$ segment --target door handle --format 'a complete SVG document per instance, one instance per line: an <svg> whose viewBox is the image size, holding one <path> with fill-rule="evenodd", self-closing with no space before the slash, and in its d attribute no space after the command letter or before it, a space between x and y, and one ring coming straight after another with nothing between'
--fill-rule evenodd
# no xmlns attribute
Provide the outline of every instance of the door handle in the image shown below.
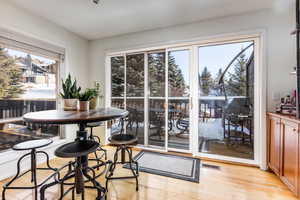
<svg viewBox="0 0 300 200"><path fill-rule="evenodd" d="M190 103L191 111L193 108L193 99L194 98L190 97Z"/></svg>

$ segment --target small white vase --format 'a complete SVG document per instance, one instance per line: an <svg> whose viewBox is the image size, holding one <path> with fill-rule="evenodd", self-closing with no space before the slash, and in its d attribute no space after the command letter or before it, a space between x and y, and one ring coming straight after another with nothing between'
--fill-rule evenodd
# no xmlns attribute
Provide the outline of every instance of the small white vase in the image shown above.
<svg viewBox="0 0 300 200"><path fill-rule="evenodd" d="M89 106L90 102L88 101L79 101L79 111L88 111L89 110Z"/></svg>
<svg viewBox="0 0 300 200"><path fill-rule="evenodd" d="M64 110L77 110L78 103L78 99L64 99Z"/></svg>

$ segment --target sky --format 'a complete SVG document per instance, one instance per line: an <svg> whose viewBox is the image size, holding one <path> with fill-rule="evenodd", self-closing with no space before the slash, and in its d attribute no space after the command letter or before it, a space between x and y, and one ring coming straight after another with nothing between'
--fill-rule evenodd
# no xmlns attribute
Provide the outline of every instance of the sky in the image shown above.
<svg viewBox="0 0 300 200"><path fill-rule="evenodd" d="M208 68L214 78L216 77L219 70L219 68L225 69L230 62L241 50L241 49L246 47L251 44L251 40L250 42L234 43L221 45L207 46L199 48L199 73L203 72L204 66ZM182 71L185 81L189 80L189 54L188 50L182 50L178 51L171 52L171 55L173 55L176 63ZM245 51L246 58L249 58L253 49L252 47ZM232 66L228 71L232 70Z"/></svg>
<svg viewBox="0 0 300 200"><path fill-rule="evenodd" d="M25 57L29 54L27 53L26 53L16 50L11 49L7 49L8 53L10 56ZM32 58L37 59L44 62L44 63L51 64L55 63L57 61L46 58L38 56L37 56L30 54Z"/></svg>

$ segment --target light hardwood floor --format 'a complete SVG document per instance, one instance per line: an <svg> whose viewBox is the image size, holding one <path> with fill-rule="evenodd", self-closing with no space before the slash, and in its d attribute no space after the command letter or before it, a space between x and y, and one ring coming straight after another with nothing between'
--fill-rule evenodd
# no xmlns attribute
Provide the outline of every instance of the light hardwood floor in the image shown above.
<svg viewBox="0 0 300 200"><path fill-rule="evenodd" d="M140 172L140 190L136 193L134 180L120 180L112 181L109 186L108 200L295 200L297 199L275 175L269 172L262 171L257 168L227 164L209 161L202 161L203 163L220 166L220 170L209 168L201 168L200 173L200 183L194 183L176 179L170 178L144 173ZM32 191L20 190L7 190L7 200L33 200ZM58 199L59 188L55 186L47 191L47 200L53 200ZM66 164L67 159L52 159L51 164L57 167ZM92 190L88 190L86 197L87 200L94 200L97 193ZM129 170L118 168L118 174L126 174ZM109 158L111 158L114 147L106 147L109 151ZM0 182L1 192L3 183L8 182L9 178ZM43 172L37 177L42 178L48 174ZM104 177L100 177L99 180L104 185ZM22 180L18 183L25 184L30 183ZM29 176L25 175L24 179L29 180ZM135 155L138 152L134 151ZM69 197L64 199L71 199ZM81 199L79 197L75 199Z"/></svg>

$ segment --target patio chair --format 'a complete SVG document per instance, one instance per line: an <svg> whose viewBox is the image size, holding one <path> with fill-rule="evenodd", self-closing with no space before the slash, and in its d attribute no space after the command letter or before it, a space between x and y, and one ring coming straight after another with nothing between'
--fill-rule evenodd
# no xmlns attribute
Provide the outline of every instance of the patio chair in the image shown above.
<svg viewBox="0 0 300 200"><path fill-rule="evenodd" d="M232 138L238 139L242 139L243 143L245 142L246 137L245 128L244 130L245 125L248 128L249 132L249 142L252 143L251 134L252 136L252 110L248 98L244 97L245 98L234 98L228 99L228 100L224 107L223 112L223 118L222 116L224 135L224 139L228 138L229 142ZM232 135L232 129L233 127L235 131L235 135ZM242 134L237 134L237 133L241 133ZM240 128L240 130L237 129ZM226 129L227 126L227 131Z"/></svg>

